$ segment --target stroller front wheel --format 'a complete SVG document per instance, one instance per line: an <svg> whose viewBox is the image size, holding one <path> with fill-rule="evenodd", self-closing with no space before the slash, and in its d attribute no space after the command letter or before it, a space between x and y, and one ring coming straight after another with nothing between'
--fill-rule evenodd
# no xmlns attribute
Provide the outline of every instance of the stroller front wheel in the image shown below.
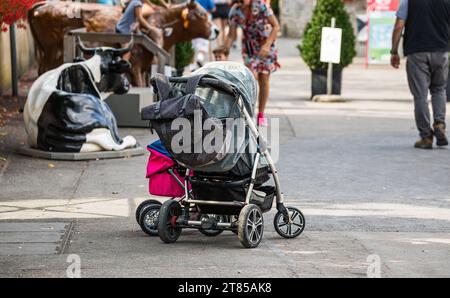
<svg viewBox="0 0 450 298"><path fill-rule="evenodd" d="M284 217L284 216L281 212L277 212L274 218L274 225L275 229L279 235L285 238L289 239L294 238L298 236L303 232L305 225L305 218L301 211L294 207L285 207L287 208L290 220Z"/></svg>
<svg viewBox="0 0 450 298"><path fill-rule="evenodd" d="M156 204L161 205L161 202L157 200L152 199L148 199L139 204L135 212L136 220L140 225L140 215L143 208L148 205Z"/></svg>
<svg viewBox="0 0 450 298"><path fill-rule="evenodd" d="M166 243L172 243L176 241L179 237L181 233L182 229L176 226L176 220L182 213L180 204L176 201L172 200L167 200L161 207L159 213L157 227L159 236L162 241Z"/></svg>
<svg viewBox="0 0 450 298"><path fill-rule="evenodd" d="M254 248L258 246L261 241L263 235L264 225L263 215L261 210L256 204L250 204L243 207L239 215L238 230L238 237L242 245L247 248Z"/></svg>

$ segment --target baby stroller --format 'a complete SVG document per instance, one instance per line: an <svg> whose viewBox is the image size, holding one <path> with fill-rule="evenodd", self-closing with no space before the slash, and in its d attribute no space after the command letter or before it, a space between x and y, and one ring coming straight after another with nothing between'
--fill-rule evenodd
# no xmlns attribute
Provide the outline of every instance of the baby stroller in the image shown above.
<svg viewBox="0 0 450 298"><path fill-rule="evenodd" d="M277 211L274 220L274 227L278 234L285 238L295 238L301 234L305 226L305 219L301 211L294 207L284 207L278 174L264 139L260 134L252 119L257 93L257 85L252 73L242 64L231 62L215 62L210 63L193 73L191 77L168 78L159 74L150 80L158 99L157 103L142 109L142 119L150 121L150 127L156 131L163 145L179 167L184 169L184 181L178 180L183 186L184 194L181 198L168 200L160 206L158 217L154 222L160 239L167 243L175 242L180 236L182 229L190 228L219 233L226 230L236 233L243 246L247 248L257 247L262 239L264 228L263 213L270 211L275 197ZM273 185L267 183L272 175ZM195 211L199 216L192 216Z"/></svg>

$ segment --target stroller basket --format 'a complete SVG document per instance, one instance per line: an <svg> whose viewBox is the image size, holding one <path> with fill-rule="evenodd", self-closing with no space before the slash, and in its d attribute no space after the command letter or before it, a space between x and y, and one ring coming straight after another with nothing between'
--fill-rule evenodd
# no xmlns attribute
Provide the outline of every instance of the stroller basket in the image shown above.
<svg viewBox="0 0 450 298"><path fill-rule="evenodd" d="M238 177L216 173L212 174L195 172L195 176L189 178L195 200L227 202L245 202L248 185L252 182L250 177ZM258 169L255 181L255 185L250 202L256 204L265 212L267 206L271 207L274 196L275 188L271 186L261 186L269 179L268 175L269 171L267 166ZM221 214L232 215L239 214L241 207L237 206L209 205L198 203L202 212L208 214Z"/></svg>
<svg viewBox="0 0 450 298"><path fill-rule="evenodd" d="M211 184L205 184L194 179L191 179L192 190L197 200L203 200L229 202L245 202L246 190L243 185L234 187L227 186L223 187L212 186ZM258 205L261 209L262 212L268 212L272 207L273 201L275 194L275 187L271 186L258 186L253 189L250 203ZM203 214L215 214L234 215L238 215L242 207L241 206L211 205L198 203L199 208Z"/></svg>
<svg viewBox="0 0 450 298"><path fill-rule="evenodd" d="M252 196L250 202L251 203L258 205L261 209L262 212L266 212L271 210L273 202L275 195L275 187L271 186L259 186L261 187L256 187L253 191Z"/></svg>
<svg viewBox="0 0 450 298"><path fill-rule="evenodd" d="M230 175L230 172L220 173L196 172L194 177L190 177L190 181L194 183L205 185L209 185L213 187L244 187L251 182L251 176L240 176ZM262 185L270 179L269 175L270 171L269 166L262 166L257 168L255 179L255 185L258 186Z"/></svg>

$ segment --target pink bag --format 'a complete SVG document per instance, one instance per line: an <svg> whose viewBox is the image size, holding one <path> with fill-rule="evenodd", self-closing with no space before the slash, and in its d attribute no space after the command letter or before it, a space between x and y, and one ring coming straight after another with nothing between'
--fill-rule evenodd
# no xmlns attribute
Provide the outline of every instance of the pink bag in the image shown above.
<svg viewBox="0 0 450 298"><path fill-rule="evenodd" d="M169 157L161 153L150 148L146 148L150 151L150 156L148 161L146 178L149 178L149 193L153 195L168 197L182 197L185 193L184 188L179 185L175 178L171 176L168 170L175 165L175 162ZM174 171L175 175L179 178L182 183L184 183L184 177L181 177L175 169Z"/></svg>

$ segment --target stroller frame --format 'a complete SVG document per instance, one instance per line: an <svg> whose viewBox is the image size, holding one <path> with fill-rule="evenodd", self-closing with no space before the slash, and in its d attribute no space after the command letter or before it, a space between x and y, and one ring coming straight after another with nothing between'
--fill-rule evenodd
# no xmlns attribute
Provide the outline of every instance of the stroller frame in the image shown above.
<svg viewBox="0 0 450 298"><path fill-rule="evenodd" d="M280 181L276 167L272 159L267 146L267 142L257 129L251 117L243 105L241 98L237 98L240 111L244 114L244 118L251 131L253 137L257 140L259 140L259 146L258 151L255 156L255 160L251 176L250 184L246 195L245 202L232 202L210 201L198 200L190 199L186 200L187 203L200 204L240 206L248 205L250 202L251 194L255 184L256 172L262 155L266 159L272 174L274 180L276 191L276 204L277 210L281 212L284 216L288 216L288 212L284 205L283 199L283 195L280 188ZM185 188L185 197L188 197L188 187L187 180L186 178L183 187ZM243 184L246 179L242 179L244 180L235 182L237 184ZM187 179L191 170L187 169L186 174Z"/></svg>
<svg viewBox="0 0 450 298"><path fill-rule="evenodd" d="M227 182L229 187L247 185L245 201L232 201L202 200L196 199L189 188L190 174L190 169L186 168L184 183L169 170L170 175L184 188L185 194L180 198L166 201L161 207L158 218L157 226L160 239L167 243L175 242L181 233L181 229L186 228L198 229L207 236L215 236L226 230L230 230L237 234L244 247L249 248L257 247L262 239L263 225L262 210L256 205L251 203L251 199L256 180L257 171L261 158L265 159L272 175L275 186L276 206L278 212L274 219L275 230L284 238L295 238L303 232L305 220L301 211L293 207L285 207L281 190L278 172L268 148L267 141L259 132L251 116L245 106L239 92L233 86L224 84L217 79L205 77L200 80L199 85L205 85L219 89L233 96L236 100L237 104L246 124L250 130L250 135L258 144L251 176L237 181ZM191 217L191 211L202 205L228 206L242 208L239 217L220 214L204 214L196 219ZM185 78L170 78L171 83L184 82ZM254 231L248 232L246 228L253 225ZM246 222L243 228L240 223L244 218ZM292 232L292 225L297 226L296 231ZM287 226L286 232L281 228Z"/></svg>

